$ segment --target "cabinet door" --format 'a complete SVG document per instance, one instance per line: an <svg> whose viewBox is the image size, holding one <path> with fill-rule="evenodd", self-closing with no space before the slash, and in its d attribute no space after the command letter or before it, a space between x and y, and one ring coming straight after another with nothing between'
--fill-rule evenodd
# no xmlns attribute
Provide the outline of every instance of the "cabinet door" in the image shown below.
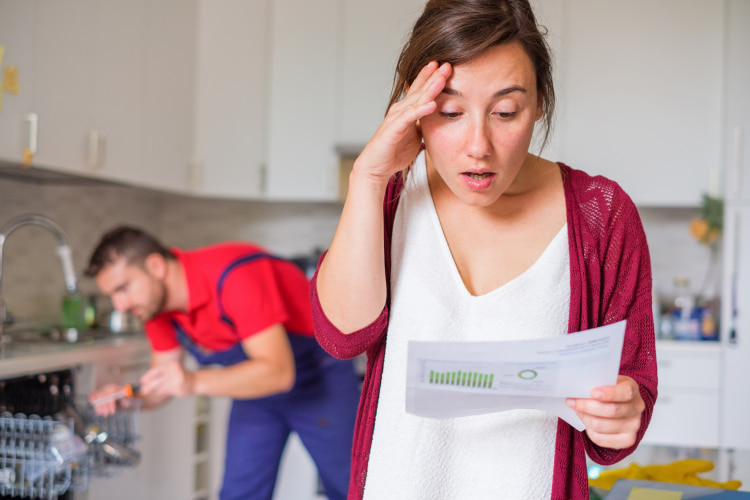
<svg viewBox="0 0 750 500"><path fill-rule="evenodd" d="M602 2L598 0L570 0L567 4L564 38L563 71L564 86L560 98L564 112L560 122L561 160L593 174L602 174L620 183L636 203L655 206L696 205L702 193L709 190L711 176L720 167L720 151L723 39L723 3L710 0L633 0L626 2Z"/></svg>
<svg viewBox="0 0 750 500"><path fill-rule="evenodd" d="M126 2L106 1L97 3L95 60L96 82L92 99L94 114L92 129L99 134L100 150L97 166L106 178L136 182L142 179L138 174L144 161L144 128L146 100L145 56L147 49L146 0L134 0Z"/></svg>
<svg viewBox="0 0 750 500"><path fill-rule="evenodd" d="M137 179L139 184L170 190L186 191L188 184L188 166L192 156L195 84L196 0L161 0L147 2L145 89L145 107L142 127L144 132L144 161L140 164L131 166L133 178Z"/></svg>
<svg viewBox="0 0 750 500"><path fill-rule="evenodd" d="M337 120L337 144L363 147L383 120L390 95L397 61L403 44L424 6L424 0L384 0L377 2L363 2L359 0L345 0L343 17L342 62L339 99L340 116Z"/></svg>
<svg viewBox="0 0 750 500"><path fill-rule="evenodd" d="M35 80L35 108L39 122L39 148L33 164L49 168L78 171L86 168L88 131L92 121L91 97L95 90L96 4L89 0L73 0L69 2L37 1L36 40L37 58Z"/></svg>
<svg viewBox="0 0 750 500"><path fill-rule="evenodd" d="M750 427L746 418L750 410L750 393L747 386L750 379L750 366L747 362L750 358L750 207L728 209L725 225L727 231L725 241L725 274L723 295L722 330L723 359L722 414L722 446L729 448L750 449Z"/></svg>
<svg viewBox="0 0 750 500"><path fill-rule="evenodd" d="M32 0L25 1L7 0L0 0L0 46L5 47L0 64L0 81L7 67L17 68L20 90L19 94L10 94L1 90L0 99L0 159L13 162L22 162L24 149L29 145L29 129L25 119L33 110L35 59L34 43L36 16L36 2Z"/></svg>
<svg viewBox="0 0 750 500"><path fill-rule="evenodd" d="M335 150L335 139L337 103L337 62L339 14L338 0L278 0L273 3L270 104L268 172L267 197L274 200L334 200L337 195L335 177L339 165Z"/></svg>
<svg viewBox="0 0 750 500"><path fill-rule="evenodd" d="M195 169L193 173L192 186L194 192L203 195L238 198L253 198L261 195L261 174L265 153L267 103L267 67L270 15L270 0L229 0L220 2L201 0L198 4L196 107L195 128Z"/></svg>
<svg viewBox="0 0 750 500"><path fill-rule="evenodd" d="M690 446L717 447L719 443L720 385L720 350L718 346L705 343L675 342L665 341L656 343L659 381L659 395L654 408L652 419L643 440L644 444L676 446Z"/></svg>
<svg viewBox="0 0 750 500"><path fill-rule="evenodd" d="M750 86L750 2L743 0L729 0L727 10L726 93L726 132L725 136L726 180L726 198L731 201L740 201L745 204L750 204L750 94L748 90Z"/></svg>

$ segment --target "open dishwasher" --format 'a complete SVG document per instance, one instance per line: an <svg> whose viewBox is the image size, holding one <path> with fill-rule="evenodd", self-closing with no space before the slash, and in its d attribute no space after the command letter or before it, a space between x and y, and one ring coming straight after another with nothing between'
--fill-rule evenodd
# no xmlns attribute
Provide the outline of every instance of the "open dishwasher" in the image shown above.
<svg viewBox="0 0 750 500"><path fill-rule="evenodd" d="M137 399L122 407L113 415L105 417L97 415L86 400L75 396L74 383L75 374L73 369L27 376L0 381L0 499L23 498L68 500L74 498L75 490L86 490L91 477L110 477L123 467L131 467L140 463L140 455L135 446L138 437L137 418L140 406Z"/></svg>

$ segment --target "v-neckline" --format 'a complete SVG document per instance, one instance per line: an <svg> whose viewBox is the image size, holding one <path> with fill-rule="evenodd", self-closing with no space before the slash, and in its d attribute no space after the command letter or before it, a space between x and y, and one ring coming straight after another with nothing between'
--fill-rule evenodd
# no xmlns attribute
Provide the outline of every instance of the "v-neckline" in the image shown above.
<svg viewBox="0 0 750 500"><path fill-rule="evenodd" d="M438 240L441 250L442 258L446 259L454 282L460 291L461 296L467 300L484 300L514 289L523 284L546 259L551 250L565 232L567 235L567 220L555 234L538 258L524 271L510 280L487 292L476 296L470 292L462 278L445 236L432 195L428 179L425 156L421 154L421 160L414 163L413 174L419 176L419 183L425 191L423 195L428 197L429 203L429 216L438 234Z"/></svg>

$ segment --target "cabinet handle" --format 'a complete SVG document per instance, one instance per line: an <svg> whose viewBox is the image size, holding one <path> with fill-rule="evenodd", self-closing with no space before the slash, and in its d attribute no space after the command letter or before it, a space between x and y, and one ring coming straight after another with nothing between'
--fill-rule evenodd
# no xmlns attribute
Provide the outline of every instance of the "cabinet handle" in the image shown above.
<svg viewBox="0 0 750 500"><path fill-rule="evenodd" d="M93 170L99 169L103 167L105 163L105 156L104 152L106 146L104 137L97 130L90 130L88 136L88 167Z"/></svg>
<svg viewBox="0 0 750 500"><path fill-rule="evenodd" d="M738 341L737 327L738 307L738 261L740 249L741 234L740 214L736 212L734 219L733 241L731 243L731 248L733 253L731 261L731 287L730 306L731 310L730 315L730 323L728 343L732 345L736 345Z"/></svg>
<svg viewBox="0 0 750 500"><path fill-rule="evenodd" d="M24 166L30 166L34 156L37 152L38 148L38 115L35 113L30 113L26 115L26 121L29 127L28 138L28 143L27 147L24 151L24 161L23 159Z"/></svg>
<svg viewBox="0 0 750 500"><path fill-rule="evenodd" d="M734 182L733 194L737 195L741 192L742 174L742 141L743 131L741 126L734 126L733 166Z"/></svg>

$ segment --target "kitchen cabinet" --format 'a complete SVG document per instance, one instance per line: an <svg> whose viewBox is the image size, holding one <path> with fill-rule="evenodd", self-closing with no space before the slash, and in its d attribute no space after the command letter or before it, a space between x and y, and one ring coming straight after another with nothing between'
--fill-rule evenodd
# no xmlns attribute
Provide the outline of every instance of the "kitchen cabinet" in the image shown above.
<svg viewBox="0 0 750 500"><path fill-rule="evenodd" d="M719 447L720 346L715 343L668 341L659 341L656 345L659 381L659 393L650 424L642 441L643 445L655 445L701 447Z"/></svg>
<svg viewBox="0 0 750 500"><path fill-rule="evenodd" d="M361 148L367 143L383 120L391 92L394 72L401 49L424 6L424 0L385 0L378 2L363 2L359 0L344 0L343 27L341 50L340 92L338 96L336 142L340 145L355 145Z"/></svg>
<svg viewBox="0 0 750 500"><path fill-rule="evenodd" d="M274 0L271 35L271 62L269 95L268 150L268 165L266 198L272 200L288 200L329 201L337 198L337 174L338 160L335 149L338 62L340 13L339 0Z"/></svg>
<svg viewBox="0 0 750 500"><path fill-rule="evenodd" d="M3 72L10 67L17 67L20 87L20 94L11 94L1 90L0 129L0 160L15 162L22 161L24 149L29 145L29 127L26 121L28 115L34 111L33 88L35 61L34 40L36 17L35 2L28 1L0 0L0 46L5 47L0 62L0 79L3 79Z"/></svg>
<svg viewBox="0 0 750 500"><path fill-rule="evenodd" d="M194 160L191 184L192 192L199 195L235 198L258 198L262 196L266 141L267 105L267 88L271 14L271 0L237 0L217 2L209 0L200 0L198 4L197 25L195 132Z"/></svg>
<svg viewBox="0 0 750 500"><path fill-rule="evenodd" d="M723 69L724 3L711 0L634 0L626 2L602 2L598 0L568 0L565 5L560 63L562 84L559 98L561 113L558 130L562 160L574 167L609 177L621 184L637 204L655 206L693 206L699 203L701 194L709 190L712 175L717 176L721 161Z"/></svg>
<svg viewBox="0 0 750 500"><path fill-rule="evenodd" d="M17 2L1 0L0 17L15 26L5 44L8 53L25 55L18 64L22 98L19 103L12 95L10 112L0 114L0 127L12 133L0 145L0 155L11 162L21 163L29 134L22 121L30 112L36 115L38 144L32 165L87 176L95 176L149 187L184 189L187 184L187 168L192 146L193 64L194 16L191 2L137 0L129 3L88 0L72 0L63 4L44 0Z"/></svg>

